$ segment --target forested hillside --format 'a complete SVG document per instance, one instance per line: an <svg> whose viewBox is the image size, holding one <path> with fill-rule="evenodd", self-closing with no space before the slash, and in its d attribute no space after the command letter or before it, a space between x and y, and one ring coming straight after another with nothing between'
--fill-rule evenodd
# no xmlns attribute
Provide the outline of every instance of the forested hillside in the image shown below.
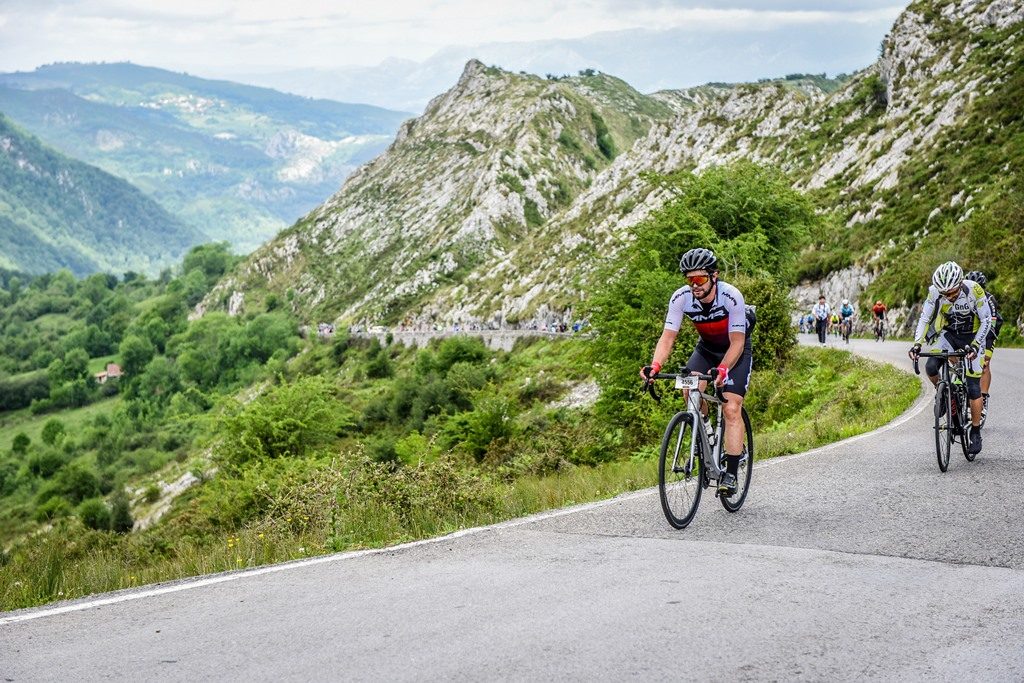
<svg viewBox="0 0 1024 683"><path fill-rule="evenodd" d="M189 247L201 241L200 234L172 216L155 202L128 183L99 169L67 157L41 143L12 124L10 120L0 114L0 266L30 273L50 272L65 268L78 276L100 271L121 273L133 271L154 275L162 269L178 262Z"/></svg>
<svg viewBox="0 0 1024 683"><path fill-rule="evenodd" d="M405 114L369 106L310 99L269 90L129 64L65 64L48 65L26 73L0 74L0 110L48 144L66 154L95 165L136 185L176 217L197 229L209 240L230 242L239 250L248 252L330 196L354 168L384 150Z"/></svg>
<svg viewBox="0 0 1024 683"><path fill-rule="evenodd" d="M349 335L346 329L300 339L301 324L286 311L286 299L267 296L267 312L211 313L189 322L185 313L235 261L222 244L192 249L177 272L155 281L95 275L78 282L65 273L25 280L0 273L0 342L11 376L0 375L0 395L21 391L21 406L0 407L0 610L172 578L419 538L648 486L655 482L656 444L665 420L679 405L678 396L656 404L636 392L636 369L649 358L669 292L678 285L676 242L691 237L720 240L721 250L748 256L753 276L740 283L758 306L757 362L773 370L754 375L749 402L761 458L792 452L875 427L903 410L917 394L917 379L894 380L891 370L824 350L794 350L785 290L764 284L793 269L794 244L823 220L776 170L741 163L697 177L663 177L659 182L679 196L643 223L622 273L607 272L595 293L594 338L525 339L509 352L489 350L473 336L453 336L419 349ZM124 372L97 385L92 373L114 360ZM714 232L708 224L730 214L729 234ZM882 397L865 405L861 392ZM685 332L678 352L693 339Z"/></svg>

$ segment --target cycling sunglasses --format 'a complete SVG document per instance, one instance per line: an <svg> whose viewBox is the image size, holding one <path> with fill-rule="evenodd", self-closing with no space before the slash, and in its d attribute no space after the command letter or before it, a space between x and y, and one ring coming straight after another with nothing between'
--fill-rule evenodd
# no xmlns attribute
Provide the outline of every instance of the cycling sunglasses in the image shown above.
<svg viewBox="0 0 1024 683"><path fill-rule="evenodd" d="M701 286L707 284L710 280L712 278L708 275L694 275L692 276L686 276L687 281L692 285Z"/></svg>

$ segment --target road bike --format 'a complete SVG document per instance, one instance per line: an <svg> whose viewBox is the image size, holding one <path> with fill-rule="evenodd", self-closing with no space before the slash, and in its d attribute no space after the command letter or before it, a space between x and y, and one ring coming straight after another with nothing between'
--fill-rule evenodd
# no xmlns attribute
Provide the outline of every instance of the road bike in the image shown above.
<svg viewBox="0 0 1024 683"><path fill-rule="evenodd" d="M716 482L716 495L728 512L738 512L747 497L753 468L754 448L751 424L745 408L740 408L745 430L745 447L737 472L737 490L730 496L717 491L717 483L725 473L723 458L724 442L723 405L727 402L718 386L713 394L702 391L699 382L714 382L715 374L694 374L684 368L678 373L659 373L645 383L643 389L659 402L661 397L655 390L654 380L673 380L675 388L684 392L687 404L686 409L678 412L669 420L661 444L659 459L659 493L663 511L670 525L677 529L683 529L692 521L698 508L703 490Z"/></svg>
<svg viewBox="0 0 1024 683"><path fill-rule="evenodd" d="M874 322L874 332L876 341L885 341L886 333L887 333L886 326L884 320L876 319Z"/></svg>
<svg viewBox="0 0 1024 683"><path fill-rule="evenodd" d="M845 343L849 344L849 340L852 330L852 319L848 318L844 318L840 324L840 335L843 339Z"/></svg>
<svg viewBox="0 0 1024 683"><path fill-rule="evenodd" d="M954 440L960 443L964 457L969 461L973 461L977 455L969 453L968 448L969 405L966 381L966 350L953 352L920 352L917 357L933 357L942 359L933 407L936 453L940 472L946 472L949 465L950 451ZM918 360L916 357L913 362L915 374L920 374Z"/></svg>

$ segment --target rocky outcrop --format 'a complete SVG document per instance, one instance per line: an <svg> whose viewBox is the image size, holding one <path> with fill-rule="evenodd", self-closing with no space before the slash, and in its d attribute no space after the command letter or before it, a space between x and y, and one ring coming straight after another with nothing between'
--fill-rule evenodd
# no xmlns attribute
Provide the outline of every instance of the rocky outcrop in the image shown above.
<svg viewBox="0 0 1024 683"><path fill-rule="evenodd" d="M207 306L226 301L230 292L264 287L288 296L296 309L324 319L487 323L572 321L572 309L586 297L599 262L613 257L630 240L630 229L667 200L646 178L644 173L703 168L741 158L777 165L792 175L797 186L827 195L840 222L852 229L882 221L901 192L916 192L906 175L950 130L961 123L973 100L998 86L1010 61L980 63L973 56L996 29L1008 40L1007 55L1021 47L1012 29L1024 19L1021 0L935 0L914 3L902 14L885 40L881 58L830 95L811 85L783 81L669 91L646 97L608 76L548 80L508 73L471 60L454 88L434 99L422 117L405 123L388 152L359 170L332 199L259 251L206 299ZM823 287L831 298L857 298L885 261L876 244L855 266L796 292L801 301ZM974 207L955 197L945 200L933 220L965 220ZM968 198L979 188L965 188Z"/></svg>

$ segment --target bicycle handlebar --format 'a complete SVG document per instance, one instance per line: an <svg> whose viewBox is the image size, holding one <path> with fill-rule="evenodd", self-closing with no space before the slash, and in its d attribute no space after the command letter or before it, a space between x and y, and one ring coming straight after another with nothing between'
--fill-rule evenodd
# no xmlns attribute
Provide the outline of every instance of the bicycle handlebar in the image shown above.
<svg viewBox="0 0 1024 683"><path fill-rule="evenodd" d="M655 390L654 383L655 380L674 380L680 376L696 376L698 380L712 382L717 378L717 374L690 373L685 367L678 373L658 373L646 380L642 386L641 391L647 393L656 401L660 402L662 396ZM715 397L724 404L728 402L723 395L723 391L721 387L715 386Z"/></svg>
<svg viewBox="0 0 1024 683"><path fill-rule="evenodd" d="M951 358L963 358L967 356L968 352L960 350L962 351L945 352L947 351L937 352L918 352L912 360L915 374L920 376L919 363L919 357L932 357L948 359Z"/></svg>

